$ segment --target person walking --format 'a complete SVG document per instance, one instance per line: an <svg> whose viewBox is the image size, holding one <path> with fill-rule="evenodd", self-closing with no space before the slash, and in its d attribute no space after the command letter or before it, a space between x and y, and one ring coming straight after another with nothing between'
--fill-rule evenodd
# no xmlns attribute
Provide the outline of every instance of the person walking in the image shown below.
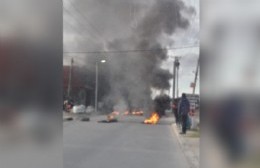
<svg viewBox="0 0 260 168"><path fill-rule="evenodd" d="M190 104L188 99L187 98L185 93L183 93L180 101L178 109L178 113L181 117L182 127L182 132L179 134L186 134L187 124L188 114L190 110Z"/></svg>

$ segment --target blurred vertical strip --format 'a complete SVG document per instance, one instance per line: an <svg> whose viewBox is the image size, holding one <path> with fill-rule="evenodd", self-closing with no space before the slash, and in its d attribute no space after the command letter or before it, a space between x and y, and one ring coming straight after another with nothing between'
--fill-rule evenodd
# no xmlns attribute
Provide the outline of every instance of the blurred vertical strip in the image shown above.
<svg viewBox="0 0 260 168"><path fill-rule="evenodd" d="M220 168L238 167L242 168L259 167L260 163L260 112L259 108L260 98L260 24L260 1L254 0L245 1L229 0L201 0L201 54L201 71L202 123L202 136L201 140L203 145L201 149L201 163L202 167Z"/></svg>
<svg viewBox="0 0 260 168"><path fill-rule="evenodd" d="M11 168L15 167L24 168L57 168L62 167L62 67L63 45L63 16L62 1L58 0L0 0L0 167Z"/></svg>

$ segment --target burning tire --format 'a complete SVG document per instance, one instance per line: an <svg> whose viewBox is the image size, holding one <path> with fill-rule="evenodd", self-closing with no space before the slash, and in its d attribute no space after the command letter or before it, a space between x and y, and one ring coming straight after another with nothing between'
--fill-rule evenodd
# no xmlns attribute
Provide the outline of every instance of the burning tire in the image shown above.
<svg viewBox="0 0 260 168"><path fill-rule="evenodd" d="M108 115L106 120L97 121L100 123L113 123L118 122L117 118L114 117L116 116L114 116L110 114L111 115Z"/></svg>
<svg viewBox="0 0 260 168"><path fill-rule="evenodd" d="M145 119L143 123L146 124L157 124L159 121L160 117L158 113L154 112L153 112L149 118Z"/></svg>

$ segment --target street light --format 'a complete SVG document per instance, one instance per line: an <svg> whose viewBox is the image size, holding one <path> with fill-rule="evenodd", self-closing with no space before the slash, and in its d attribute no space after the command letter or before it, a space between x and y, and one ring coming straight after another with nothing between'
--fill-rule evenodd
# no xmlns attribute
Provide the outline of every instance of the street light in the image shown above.
<svg viewBox="0 0 260 168"><path fill-rule="evenodd" d="M101 60L101 63L106 63L106 60L102 59L104 60Z"/></svg>
<svg viewBox="0 0 260 168"><path fill-rule="evenodd" d="M97 113L98 103L98 72L99 74L98 69L98 63L99 63L97 60L96 62L96 75L95 79L96 77L95 88L95 113ZM100 62L101 63L106 63L106 60L104 59L103 58Z"/></svg>

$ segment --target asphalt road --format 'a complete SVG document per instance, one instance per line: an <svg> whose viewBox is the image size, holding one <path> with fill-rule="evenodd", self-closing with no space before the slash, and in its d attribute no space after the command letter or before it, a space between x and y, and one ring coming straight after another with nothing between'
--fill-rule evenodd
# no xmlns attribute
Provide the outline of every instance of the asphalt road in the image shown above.
<svg viewBox="0 0 260 168"><path fill-rule="evenodd" d="M120 119L118 123L97 123L98 120L106 118L103 115L98 117L93 117L90 122L72 121L64 122L64 168L187 168L189 167L175 135L170 125L171 121L168 119L162 119L158 125L145 125L140 122L145 118L141 117L130 117L128 116Z"/></svg>

